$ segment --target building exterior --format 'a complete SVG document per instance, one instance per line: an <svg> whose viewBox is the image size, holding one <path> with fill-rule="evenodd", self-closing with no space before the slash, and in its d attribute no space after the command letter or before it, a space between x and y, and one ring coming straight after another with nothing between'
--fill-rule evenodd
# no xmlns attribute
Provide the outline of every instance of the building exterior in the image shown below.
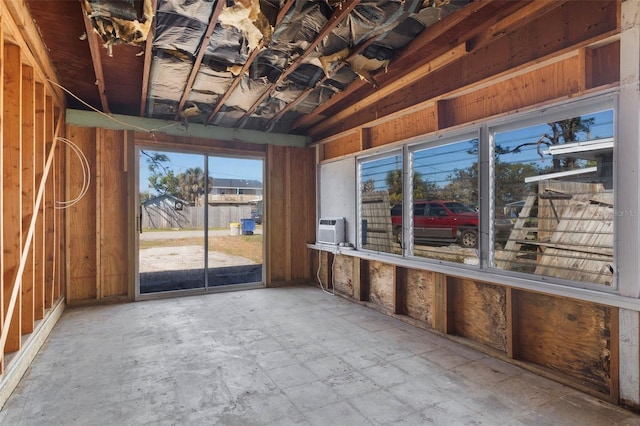
<svg viewBox="0 0 640 426"><path fill-rule="evenodd" d="M208 197L208 203L227 203L231 202L250 203L254 203L262 199L263 191L263 187L262 182L250 180L215 178Z"/></svg>

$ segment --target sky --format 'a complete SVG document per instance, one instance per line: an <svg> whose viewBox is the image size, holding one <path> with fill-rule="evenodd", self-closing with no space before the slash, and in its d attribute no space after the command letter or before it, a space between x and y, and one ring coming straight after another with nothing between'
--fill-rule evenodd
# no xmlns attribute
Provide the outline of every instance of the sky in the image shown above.
<svg viewBox="0 0 640 426"><path fill-rule="evenodd" d="M477 154L468 152L474 147L472 140L462 140L454 143L432 147L415 151L414 162L415 171L419 173L424 181L434 183L441 187L449 183L451 174L458 170L463 170L468 168L478 161ZM525 143L531 144L523 146L516 152L500 155L500 162L513 162L533 164L541 168L549 167L552 163L552 157L548 155L540 157L536 143L542 135L550 131L549 124L541 123L495 134L496 144L507 150L513 149ZM363 168L363 182L373 178L376 189L380 190L387 187L386 176L389 170L402 169L402 154L393 154L388 157L366 162ZM583 115L585 119L594 118L595 122L591 127L591 135L581 133L577 135L578 140L599 139L613 136L613 110L609 110ZM546 144L541 146L541 151L547 148Z"/></svg>
<svg viewBox="0 0 640 426"><path fill-rule="evenodd" d="M209 175L214 178L242 179L263 181L263 160L257 159L248 159L238 158L209 156ZM170 160L170 167L176 175L182 173L188 169L198 167L204 170L204 163L205 159L204 155L198 154L188 154L144 149L143 151L151 155L158 152L162 152L168 156ZM148 180L150 173L146 156L141 154L139 158L140 164L140 192L148 191Z"/></svg>

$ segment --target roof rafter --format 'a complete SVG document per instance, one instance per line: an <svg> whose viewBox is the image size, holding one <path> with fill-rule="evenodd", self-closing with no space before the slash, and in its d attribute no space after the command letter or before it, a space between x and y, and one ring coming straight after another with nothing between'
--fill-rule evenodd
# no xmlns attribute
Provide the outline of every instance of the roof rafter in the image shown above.
<svg viewBox="0 0 640 426"><path fill-rule="evenodd" d="M263 41L261 40L260 44L252 52L238 74L234 79L228 89L226 90L224 95L219 99L205 123L210 123L224 105L229 98L240 83L242 79L242 77L253 63L263 47ZM296 0L287 0L279 12L276 19L275 28L277 28L283 20L290 8L295 4Z"/></svg>
<svg viewBox="0 0 640 426"><path fill-rule="evenodd" d="M269 120L269 124L273 124L280 120L284 114L300 103L314 90L331 78L353 58L362 52L379 38L384 32L379 33L381 34L376 34L354 48L348 57L340 62L332 69L328 75L326 75L316 83L314 87L307 88L293 101L288 104L283 108L273 117Z"/></svg>
<svg viewBox="0 0 640 426"><path fill-rule="evenodd" d="M155 35L155 26L152 22L145 44L144 61L142 79L141 101L140 116L144 118L146 107L147 97L149 82L149 75L151 66L153 42ZM153 19L156 20L157 0L151 0L152 4Z"/></svg>
<svg viewBox="0 0 640 426"><path fill-rule="evenodd" d="M205 34L199 45L197 54L195 59L184 90L178 105L175 120L179 120L181 111L182 112L184 105L190 94L196 77L213 33L218 22L218 18L223 7L227 2L219 0L216 4L212 14Z"/></svg>
<svg viewBox="0 0 640 426"><path fill-rule="evenodd" d="M339 25L360 2L360 0L353 0L347 4L341 3L334 11L332 15L313 41L302 54L288 66L274 83L270 84L266 90L235 124L242 128L248 118L257 108L261 103L273 93L279 84L298 68L303 61L310 55L330 32Z"/></svg>
<svg viewBox="0 0 640 426"><path fill-rule="evenodd" d="M96 81L96 85L98 89L102 110L105 113L110 113L104 78L104 74L102 64L101 51L101 47L98 40L98 35L94 31L84 6L84 2L80 2L87 40L89 44Z"/></svg>
<svg viewBox="0 0 640 426"><path fill-rule="evenodd" d="M389 75L393 69L395 75L410 72L418 66L411 66L405 69L402 64L417 63L432 60L458 45L463 34L458 34L454 30L469 20L480 20L482 24L477 25L472 32L464 33L469 39L530 2L517 2L501 0L489 0L481 2L473 2L454 13L449 15L436 24L426 28L394 58L389 66ZM371 88L364 80L356 80L343 91L338 93L309 113L294 121L291 129L304 128L312 125L318 116L332 107L342 102L348 97L361 89L365 89L369 95L385 85L391 83L396 79L377 72L382 77L377 80L381 86L377 89Z"/></svg>

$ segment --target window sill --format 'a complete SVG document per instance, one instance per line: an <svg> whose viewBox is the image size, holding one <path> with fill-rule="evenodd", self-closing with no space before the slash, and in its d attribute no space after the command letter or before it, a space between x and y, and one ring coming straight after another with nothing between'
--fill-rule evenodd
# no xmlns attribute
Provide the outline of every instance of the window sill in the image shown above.
<svg viewBox="0 0 640 426"><path fill-rule="evenodd" d="M610 292L568 286L539 280L527 279L506 274L498 273L492 270L482 270L462 265L458 266L441 262L427 260L423 261L361 250L343 248L336 245L320 244L306 244L309 249L329 252L335 255L343 255L366 260L383 262L389 264L413 269L430 271L473 280L477 280L524 290L539 292L551 295L559 296L636 311L640 311L640 299L626 297Z"/></svg>

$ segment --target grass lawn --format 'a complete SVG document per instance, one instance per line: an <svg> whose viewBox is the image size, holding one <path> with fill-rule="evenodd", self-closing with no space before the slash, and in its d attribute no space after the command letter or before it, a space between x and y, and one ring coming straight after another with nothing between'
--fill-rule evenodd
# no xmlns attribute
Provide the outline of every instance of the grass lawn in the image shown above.
<svg viewBox="0 0 640 426"><path fill-rule="evenodd" d="M258 233L253 235L225 236L215 236L209 237L209 243L208 247L209 251L214 251L224 253L230 255L239 256L247 258L258 264L263 263L263 236ZM203 238L193 237L191 238L183 238L152 240L141 240L139 243L140 250L157 247L175 247L201 245L203 242Z"/></svg>

